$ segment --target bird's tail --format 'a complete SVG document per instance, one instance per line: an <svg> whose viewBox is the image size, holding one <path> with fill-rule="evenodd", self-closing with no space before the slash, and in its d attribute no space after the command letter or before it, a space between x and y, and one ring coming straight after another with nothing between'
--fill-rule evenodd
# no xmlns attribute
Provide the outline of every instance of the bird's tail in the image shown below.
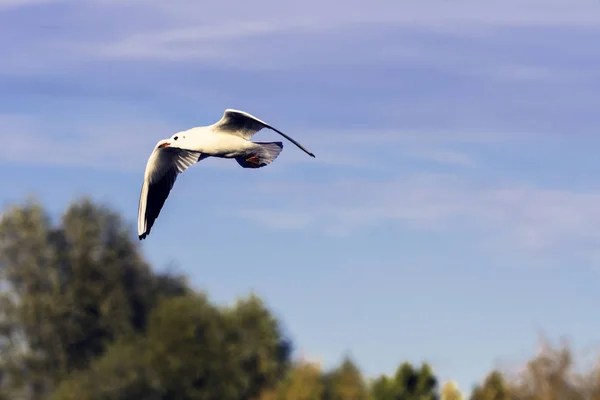
<svg viewBox="0 0 600 400"><path fill-rule="evenodd" d="M238 164L244 168L259 168L268 165L276 159L283 149L283 142L254 142L256 146L248 157L235 157Z"/></svg>

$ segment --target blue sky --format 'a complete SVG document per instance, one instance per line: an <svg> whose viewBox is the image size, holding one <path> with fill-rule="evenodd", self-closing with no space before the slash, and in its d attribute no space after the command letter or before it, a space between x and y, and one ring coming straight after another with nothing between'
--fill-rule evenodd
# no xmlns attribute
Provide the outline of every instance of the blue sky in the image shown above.
<svg viewBox="0 0 600 400"><path fill-rule="evenodd" d="M349 352L368 376L392 372L400 361L431 361L442 379L456 379L465 391L495 366L511 368L533 354L541 330L553 339L566 335L578 349L597 348L600 324L588 316L600 299L597 289L600 268L600 162L598 158L600 118L600 53L594 50L600 40L600 3L591 0L415 1L351 1L309 0L290 4L273 0L246 2L131 0L0 0L0 172L5 178L0 200L4 205L34 193L56 214L77 197L87 194L118 209L131 221L133 234L143 169L155 142L180 130L217 121L226 107L246 110L291 135L317 155L314 160L287 142L278 160L265 169L247 170L228 160L206 160L182 174L142 250L158 269L174 263L219 302L228 302L253 290L266 299L302 353L331 367ZM260 131L255 140L280 140L274 132Z"/></svg>

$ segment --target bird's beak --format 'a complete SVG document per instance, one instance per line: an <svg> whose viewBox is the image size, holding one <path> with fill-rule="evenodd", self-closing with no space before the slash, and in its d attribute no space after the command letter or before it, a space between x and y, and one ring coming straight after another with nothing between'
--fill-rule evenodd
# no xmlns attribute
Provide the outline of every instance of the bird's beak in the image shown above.
<svg viewBox="0 0 600 400"><path fill-rule="evenodd" d="M159 148L163 148L171 145L170 144L169 142L168 142L166 142L161 144L157 147Z"/></svg>

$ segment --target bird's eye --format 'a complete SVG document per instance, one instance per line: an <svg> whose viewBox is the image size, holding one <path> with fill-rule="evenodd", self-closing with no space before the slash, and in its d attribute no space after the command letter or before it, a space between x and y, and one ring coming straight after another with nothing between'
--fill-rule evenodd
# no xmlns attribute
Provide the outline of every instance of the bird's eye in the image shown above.
<svg viewBox="0 0 600 400"><path fill-rule="evenodd" d="M178 136L174 136L176 137L172 138L176 141L178 140Z"/></svg>

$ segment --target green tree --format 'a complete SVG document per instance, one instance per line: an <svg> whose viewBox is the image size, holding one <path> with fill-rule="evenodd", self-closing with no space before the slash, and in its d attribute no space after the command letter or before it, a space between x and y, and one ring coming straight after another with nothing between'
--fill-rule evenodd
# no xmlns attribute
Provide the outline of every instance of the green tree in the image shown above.
<svg viewBox="0 0 600 400"><path fill-rule="evenodd" d="M485 379L482 385L477 385L472 392L469 400L507 400L511 399L511 391L508 383L499 371L492 371Z"/></svg>
<svg viewBox="0 0 600 400"><path fill-rule="evenodd" d="M205 294L194 293L162 301L150 314L147 332L131 341L120 342L111 346L102 358L92 364L88 370L74 374L59 387L52 400L131 400L140 398L154 400L193 400L211 399L234 400L255 398L269 388L275 387L287 370L290 350L289 344L282 337L276 322L259 299L253 296L240 300L234 307L220 308L210 303Z"/></svg>
<svg viewBox="0 0 600 400"><path fill-rule="evenodd" d="M396 389L394 380L387 376L383 375L378 378L372 382L370 389L371 399L374 400L396 400L395 395Z"/></svg>
<svg viewBox="0 0 600 400"><path fill-rule="evenodd" d="M369 393L360 370L350 358L346 357L338 368L326 375L326 385L325 400L368 400Z"/></svg>
<svg viewBox="0 0 600 400"><path fill-rule="evenodd" d="M111 345L100 359L94 361L88 370L82 371L72 374L70 378L62 382L52 396L51 400L133 400L137 399L152 400L165 400L164 391L153 372L149 367L147 360L145 344L143 339L133 343L119 342Z"/></svg>
<svg viewBox="0 0 600 400"><path fill-rule="evenodd" d="M224 338L224 322L219 312L204 295L191 295L161 303L150 317L147 335L147 350L149 364L158 378L167 398L180 399L233 399L239 392L239 377L232 375L232 365L228 356Z"/></svg>
<svg viewBox="0 0 600 400"><path fill-rule="evenodd" d="M290 357L292 349L291 342L283 336L279 323L259 297L251 293L249 296L238 300L233 306L221 310L224 316L228 354L232 359L232 365L236 367L236 373L242 377L246 377L242 381L242 398L251 398L260 394L265 387L273 386L284 377L290 366Z"/></svg>
<svg viewBox="0 0 600 400"><path fill-rule="evenodd" d="M117 214L107 208L83 199L71 205L63 215L59 226L53 226L47 213L37 202L30 201L21 206L10 207L3 214L0 223L0 276L1 282L0 313L2 317L0 327L0 349L3 355L0 365L3 377L3 386L16 398L23 394L32 399L42 399L64 378L72 373L86 369L92 360L100 356L110 344L120 337L134 335L145 330L148 314L162 295L171 296L185 293L187 289L180 279L154 275L140 253L129 228Z"/></svg>
<svg viewBox="0 0 600 400"><path fill-rule="evenodd" d="M256 397L267 388L275 386L287 369L291 347L282 336L276 321L256 296L241 300L233 307L221 308L212 305L203 294L195 294L163 302L151 314L147 334L148 361L167 398L186 400L191 399L247 399Z"/></svg>
<svg viewBox="0 0 600 400"><path fill-rule="evenodd" d="M318 365L302 362L295 365L291 370L286 378L281 383L278 389L269 392L265 395L261 397L261 400L293 400L322 400L325 388L322 377L322 372Z"/></svg>
<svg viewBox="0 0 600 400"><path fill-rule="evenodd" d="M409 363L403 363L398 368L393 378L383 376L374 381L371 388L371 397L375 400L437 400L437 380L430 366L426 362L419 368L415 368Z"/></svg>

